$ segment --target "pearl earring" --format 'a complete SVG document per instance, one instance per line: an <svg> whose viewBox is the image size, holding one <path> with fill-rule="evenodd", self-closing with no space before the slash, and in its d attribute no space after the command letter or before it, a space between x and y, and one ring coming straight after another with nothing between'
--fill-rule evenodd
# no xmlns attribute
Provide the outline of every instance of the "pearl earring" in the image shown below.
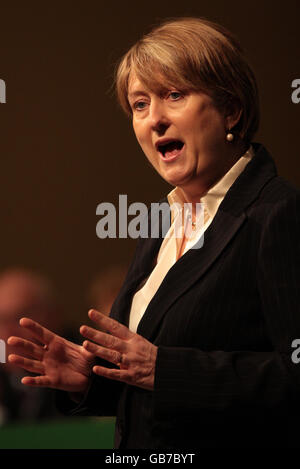
<svg viewBox="0 0 300 469"><path fill-rule="evenodd" d="M232 142L234 139L234 134L233 134L229 132L228 134L227 132L226 139L228 142Z"/></svg>

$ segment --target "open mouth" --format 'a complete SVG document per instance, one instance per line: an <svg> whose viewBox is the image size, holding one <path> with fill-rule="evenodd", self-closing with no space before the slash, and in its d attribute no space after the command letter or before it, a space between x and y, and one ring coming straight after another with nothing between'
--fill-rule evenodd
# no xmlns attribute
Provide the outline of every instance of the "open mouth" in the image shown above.
<svg viewBox="0 0 300 469"><path fill-rule="evenodd" d="M161 153L164 158L169 158L176 155L180 152L184 145L183 141L177 140L172 140L170 141L165 143L159 144L157 146L158 151Z"/></svg>

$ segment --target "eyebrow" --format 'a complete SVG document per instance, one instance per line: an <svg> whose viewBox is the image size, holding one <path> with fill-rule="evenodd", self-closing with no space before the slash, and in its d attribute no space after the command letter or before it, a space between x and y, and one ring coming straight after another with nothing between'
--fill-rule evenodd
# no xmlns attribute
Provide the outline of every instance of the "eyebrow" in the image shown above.
<svg viewBox="0 0 300 469"><path fill-rule="evenodd" d="M137 96L142 95L142 96L146 96L148 95L147 92L146 92L142 90L137 90L131 93L128 93L128 100L132 99Z"/></svg>

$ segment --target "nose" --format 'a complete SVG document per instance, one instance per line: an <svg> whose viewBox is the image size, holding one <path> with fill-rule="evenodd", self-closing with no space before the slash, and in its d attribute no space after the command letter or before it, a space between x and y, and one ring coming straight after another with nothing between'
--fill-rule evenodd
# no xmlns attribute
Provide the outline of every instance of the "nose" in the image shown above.
<svg viewBox="0 0 300 469"><path fill-rule="evenodd" d="M156 100L152 100L150 107L149 114L149 119L152 130L158 133L159 134L163 134L170 124L170 120L168 116L165 104L163 100L162 99L158 99Z"/></svg>

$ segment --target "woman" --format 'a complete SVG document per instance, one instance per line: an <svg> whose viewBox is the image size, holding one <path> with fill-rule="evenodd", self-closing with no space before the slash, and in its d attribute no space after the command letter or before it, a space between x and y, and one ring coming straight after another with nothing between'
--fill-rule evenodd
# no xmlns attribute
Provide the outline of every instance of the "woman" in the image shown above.
<svg viewBox="0 0 300 469"><path fill-rule="evenodd" d="M293 416L297 413L300 384L300 367L291 360L292 341L300 336L299 285L299 192L277 176L274 162L262 145L251 143L259 122L258 97L255 79L235 39L222 27L198 18L179 18L160 25L134 45L123 58L117 72L117 91L121 105L131 117L135 134L146 156L161 176L176 188L161 203L168 201L172 223L169 235L177 222L183 228L182 212L172 207L190 203L189 233L196 233L190 238L183 229L181 237L141 238L124 284L112 308L110 319L93 310L88 313L98 329L82 326L80 332L86 339L82 347L72 344L27 318L21 319L21 325L30 331L42 346L13 337L8 340L19 352L8 359L39 376L23 378L22 383L32 386L47 386L68 392L59 393L59 406L69 414L117 415L115 446L122 448L145 448L264 447L293 445ZM199 225L196 205L200 201L204 210L203 223Z"/></svg>

